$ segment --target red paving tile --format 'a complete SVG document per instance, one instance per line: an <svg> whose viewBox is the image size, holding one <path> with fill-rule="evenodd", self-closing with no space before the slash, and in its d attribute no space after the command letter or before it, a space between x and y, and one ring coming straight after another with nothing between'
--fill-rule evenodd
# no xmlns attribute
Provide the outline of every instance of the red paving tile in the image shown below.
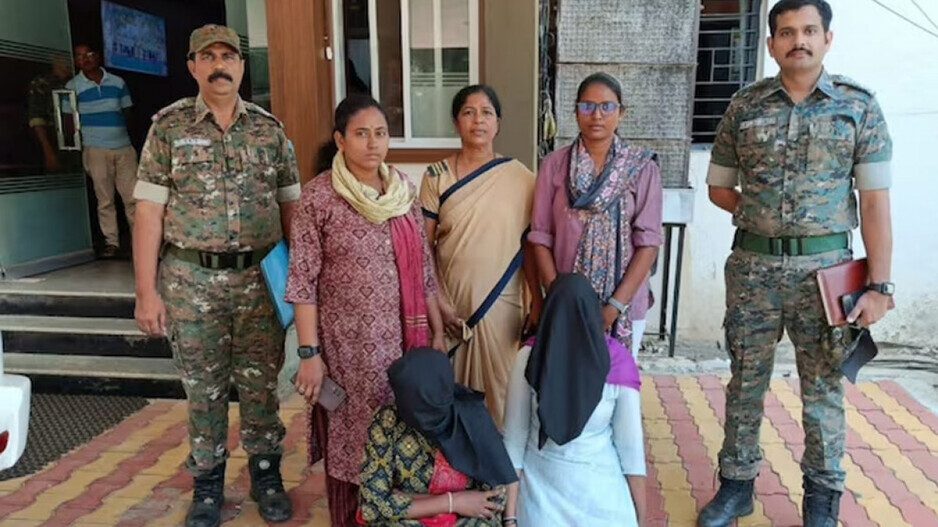
<svg viewBox="0 0 938 527"><path fill-rule="evenodd" d="M108 449L121 444L128 436L171 408L177 402L157 401L25 482L18 488L0 496L0 525L4 517L30 506L50 488L69 479L76 470L97 459ZM698 509L711 498L715 490L715 470L698 427L675 376L655 377L656 396L674 435L674 441L691 487L691 494ZM75 498L62 504L43 525L68 526L102 504L108 495L128 484L134 475L154 465L161 454L185 441L185 427L181 425L149 440L141 449L90 484ZM883 461L863 438L850 428L846 438L846 451L852 461L901 512L903 520L915 527L938 526L938 517ZM927 478L938 483L938 457L861 391L846 384L846 398L872 426L890 441ZM118 525L122 527L158 525L161 519L188 502L192 479L182 465L175 474L158 483L147 497L126 511ZM777 526L800 526L800 503L794 503L776 471L766 461L756 481L757 494L766 516ZM765 401L766 420L776 431L794 460L799 460L804 450L803 432L797 419L793 418L770 390ZM297 514L286 526L309 525L314 513L313 501L324 507L324 474L319 472L306 475L303 481L289 492ZM668 515L657 480L658 472L650 455L647 467L647 526L668 526ZM924 427L938 433L938 418L910 396L894 381L879 382L880 388L916 417ZM707 403L720 423L724 422L725 382L712 374L696 377ZM248 498L249 480L246 466L227 489L226 518L243 514L242 506ZM845 492L841 507L841 518L845 527L865 527L875 525L852 492ZM294 448L305 434L305 414L299 411L287 426L286 449ZM238 423L233 422L229 431L229 447L233 448L238 440ZM798 379L788 379L790 384L798 394Z"/></svg>
<svg viewBox="0 0 938 527"><path fill-rule="evenodd" d="M691 493L696 502L698 512L712 496L714 468L705 447L702 436L690 413L683 395L673 377L656 377L655 382L657 386L659 397L663 404L665 414L670 424L679 456L683 463L688 482L692 489Z"/></svg>
<svg viewBox="0 0 938 527"><path fill-rule="evenodd" d="M765 516L771 520L774 525L795 525L799 522L800 515L798 509L788 496L788 492L782 483L777 473L773 471L771 463L767 460L763 460L761 468L755 482L755 490L758 498L763 504ZM699 380L712 409L716 411L720 425L725 424L725 392L722 385L717 389L715 385L720 381L715 378L710 379L705 376ZM777 404L774 408L781 409Z"/></svg>

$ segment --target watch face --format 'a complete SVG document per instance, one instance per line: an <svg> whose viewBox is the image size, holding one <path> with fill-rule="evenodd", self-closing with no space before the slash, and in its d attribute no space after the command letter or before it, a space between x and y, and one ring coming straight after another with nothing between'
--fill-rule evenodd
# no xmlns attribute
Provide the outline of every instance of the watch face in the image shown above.
<svg viewBox="0 0 938 527"><path fill-rule="evenodd" d="M895 290L895 284L890 282L884 284L884 293L888 295L893 295Z"/></svg>

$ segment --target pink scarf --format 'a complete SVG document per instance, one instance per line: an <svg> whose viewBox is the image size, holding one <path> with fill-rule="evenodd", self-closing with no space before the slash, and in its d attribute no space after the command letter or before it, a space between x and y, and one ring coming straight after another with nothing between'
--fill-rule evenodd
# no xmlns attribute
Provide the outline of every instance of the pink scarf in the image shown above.
<svg viewBox="0 0 938 527"><path fill-rule="evenodd" d="M390 223L391 235L399 277L402 317L404 351L419 347L427 347L431 341L423 279L423 245L417 225L410 213L391 218Z"/></svg>

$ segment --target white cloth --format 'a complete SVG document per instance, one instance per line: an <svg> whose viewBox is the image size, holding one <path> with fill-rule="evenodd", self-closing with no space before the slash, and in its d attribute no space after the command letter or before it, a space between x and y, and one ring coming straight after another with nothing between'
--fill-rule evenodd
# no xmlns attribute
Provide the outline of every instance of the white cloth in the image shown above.
<svg viewBox="0 0 938 527"><path fill-rule="evenodd" d="M631 322L632 326L632 343L631 352L637 363L637 359L643 337L647 323L647 318L642 320L634 320Z"/></svg>
<svg viewBox="0 0 938 527"><path fill-rule="evenodd" d="M539 428L536 395L524 376L531 348L527 346L520 350L512 371L507 400L504 429L505 446L516 469L523 471L517 509L518 527L570 526L598 527L603 526L628 527L637 526L635 509L625 475L645 475L646 470L640 408L640 394L635 389L606 384L600 401L578 438L561 447L549 439L542 449L538 449Z"/></svg>

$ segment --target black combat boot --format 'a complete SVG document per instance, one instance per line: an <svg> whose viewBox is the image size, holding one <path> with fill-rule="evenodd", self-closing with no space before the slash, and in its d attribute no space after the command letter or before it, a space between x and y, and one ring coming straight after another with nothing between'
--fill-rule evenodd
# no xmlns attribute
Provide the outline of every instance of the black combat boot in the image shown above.
<svg viewBox="0 0 938 527"><path fill-rule="evenodd" d="M698 517L697 523L698 527L728 527L732 521L740 517L752 514L754 509L754 480L732 480L720 476L721 486L714 498L703 508Z"/></svg>
<svg viewBox="0 0 938 527"><path fill-rule="evenodd" d="M185 527L217 527L221 521L221 508L224 502L224 497L223 493L224 487L225 462L221 462L210 473L194 477L193 501L185 519Z"/></svg>
<svg viewBox="0 0 938 527"><path fill-rule="evenodd" d="M292 515L292 504L285 492L280 472L281 455L277 454L253 455L249 457L249 471L251 479L251 497L258 505L260 516L270 522L282 522L288 520Z"/></svg>
<svg viewBox="0 0 938 527"><path fill-rule="evenodd" d="M802 511L804 527L836 527L838 523L840 501L842 492L825 487L811 481L805 476L803 480L804 495Z"/></svg>

